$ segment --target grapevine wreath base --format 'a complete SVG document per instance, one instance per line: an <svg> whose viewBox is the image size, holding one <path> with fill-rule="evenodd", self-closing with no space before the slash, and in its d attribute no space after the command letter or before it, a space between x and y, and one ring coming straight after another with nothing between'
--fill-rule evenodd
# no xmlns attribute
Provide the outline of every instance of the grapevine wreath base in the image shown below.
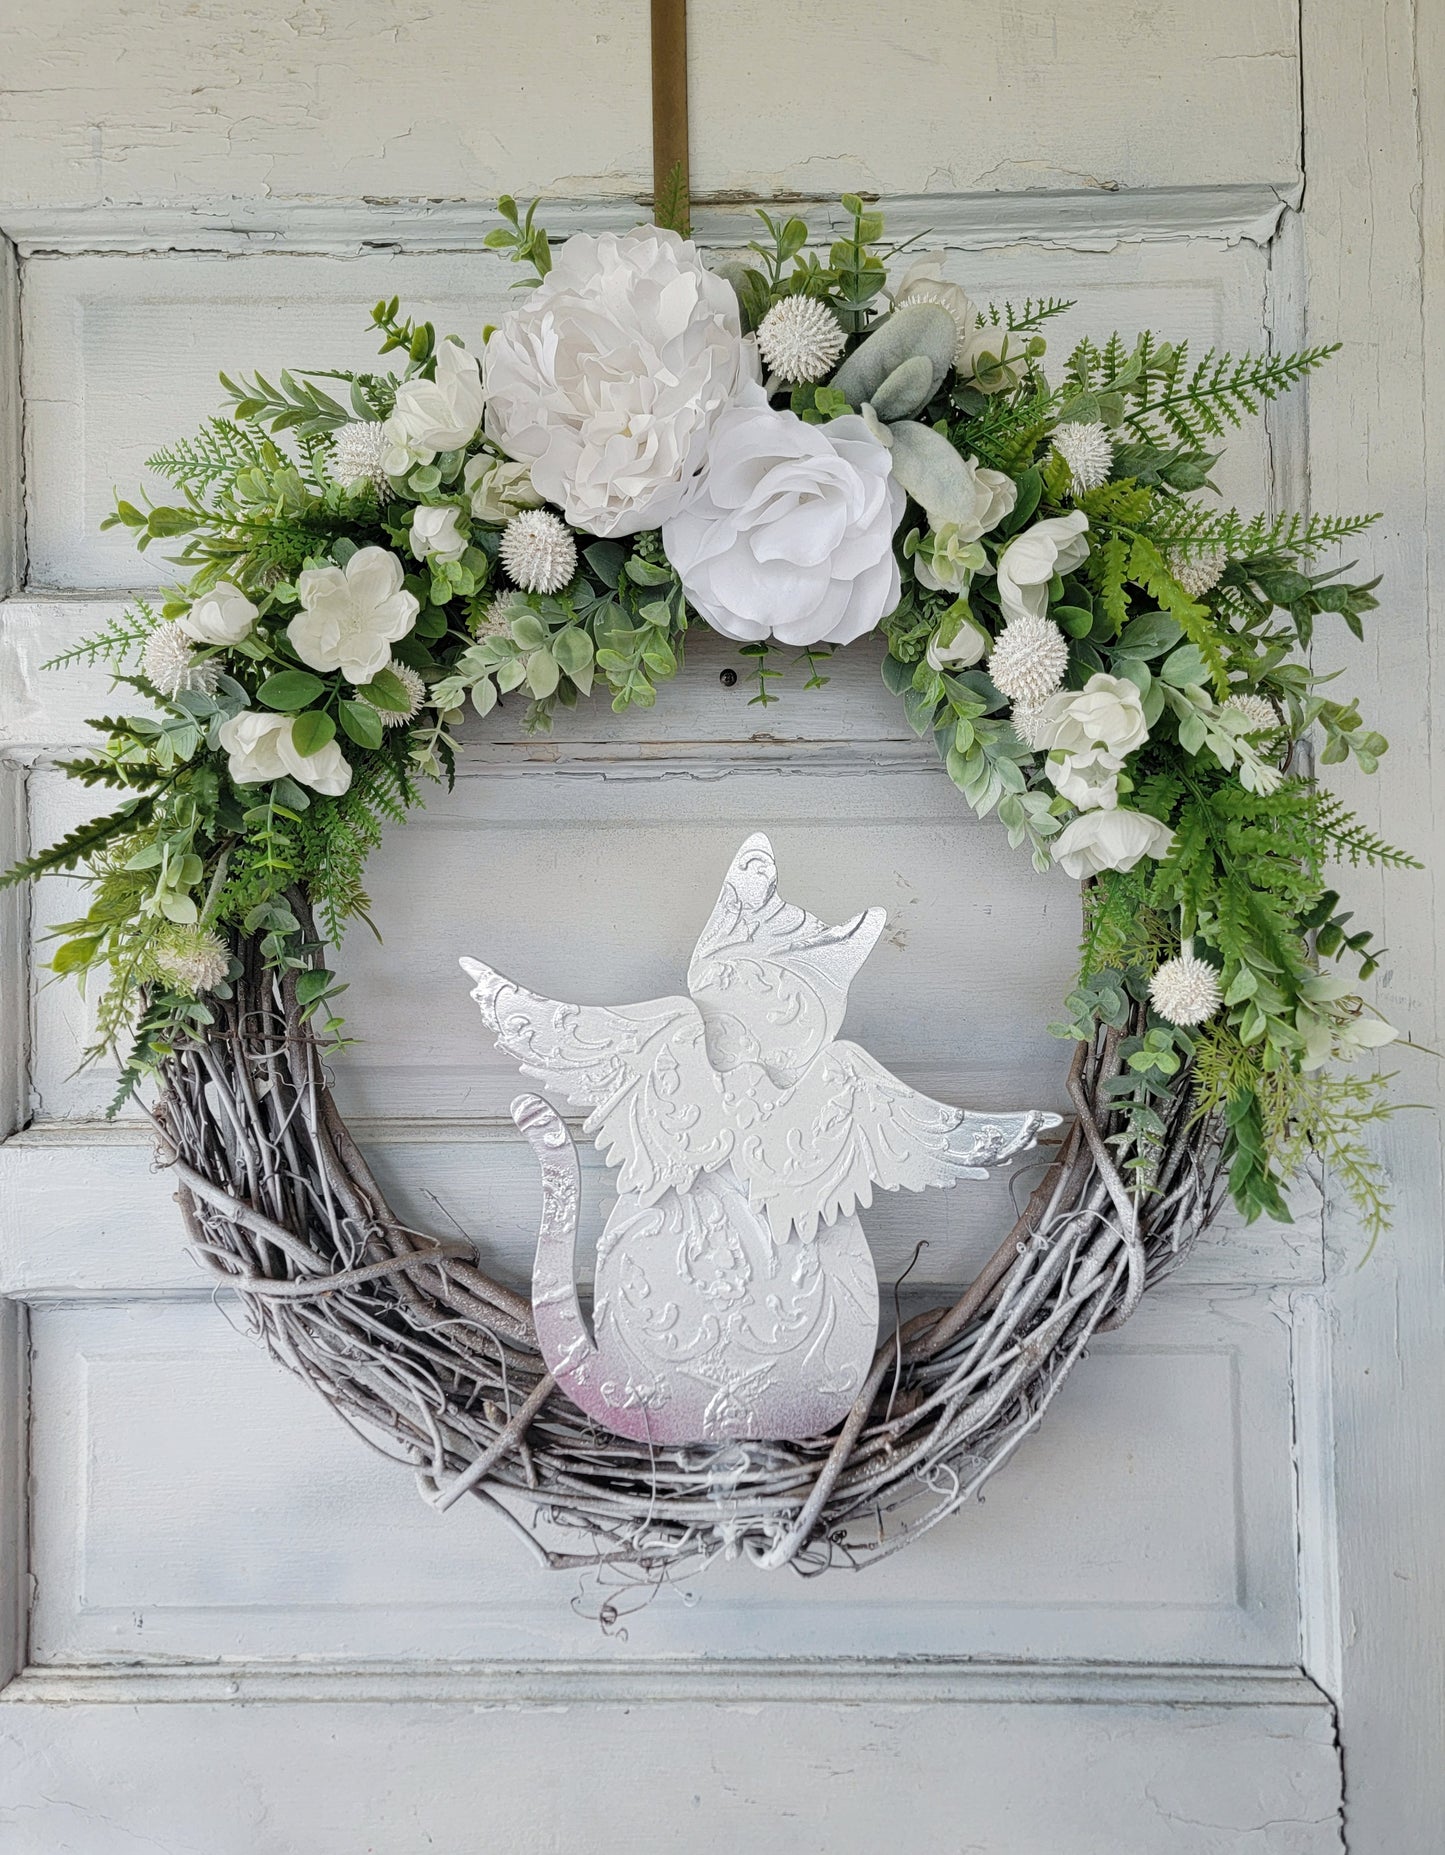
<svg viewBox="0 0 1445 1855"><path fill-rule="evenodd" d="M278 978L252 943L241 946L243 973L207 1040L185 1045L169 1060L158 1122L195 1252L223 1283L243 1296L255 1334L377 1449L415 1470L426 1498L442 1509L468 1494L501 1512L549 1569L625 1566L649 1580L726 1555L806 1572L878 1562L968 1502L1036 1425L1093 1334L1121 1325L1147 1288L1179 1264L1223 1197L1218 1122L1192 1108L1187 1067L1163 1107L1164 1134L1146 1157L1154 1190L1136 1194L1120 1171L1133 1154L1108 1089L1133 1023L1078 1044L1067 1081L1075 1117L1014 1226L959 1300L898 1320L882 1340L860 1397L837 1433L804 1442L655 1448L600 1431L558 1391L539 1356L527 1296L487 1277L466 1241L431 1237L401 1224L388 1208L328 1089L321 1047L296 998L296 973Z"/></svg>

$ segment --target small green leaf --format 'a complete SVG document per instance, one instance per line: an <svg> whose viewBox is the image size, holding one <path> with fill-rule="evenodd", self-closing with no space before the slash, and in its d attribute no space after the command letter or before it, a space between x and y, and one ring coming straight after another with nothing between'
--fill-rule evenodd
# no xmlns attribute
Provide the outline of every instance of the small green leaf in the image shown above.
<svg viewBox="0 0 1445 1855"><path fill-rule="evenodd" d="M357 744L365 748L377 748L382 740L383 726L377 711L366 703L355 701L345 701L340 705L339 716L342 729Z"/></svg>
<svg viewBox="0 0 1445 1855"><path fill-rule="evenodd" d="M369 682L359 688L357 693L375 707L389 713L405 714L412 708L412 695L395 672L389 669L383 669Z"/></svg>
<svg viewBox="0 0 1445 1855"><path fill-rule="evenodd" d="M308 707L325 693L325 686L322 680L306 671L286 670L271 676L258 688L257 697L266 707L283 712L294 712Z"/></svg>
<svg viewBox="0 0 1445 1855"><path fill-rule="evenodd" d="M292 741L298 753L309 758L334 739L337 725L330 715L321 710L308 710L296 717L292 724Z"/></svg>

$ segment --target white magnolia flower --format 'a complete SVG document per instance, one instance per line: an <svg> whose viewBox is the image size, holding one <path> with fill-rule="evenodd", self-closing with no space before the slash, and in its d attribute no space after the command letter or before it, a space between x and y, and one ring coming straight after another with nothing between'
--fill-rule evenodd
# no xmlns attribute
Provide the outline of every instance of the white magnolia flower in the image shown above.
<svg viewBox="0 0 1445 1855"><path fill-rule="evenodd" d="M237 785L261 784L287 776L326 796L338 796L348 790L353 773L334 739L312 755L302 755L295 747L292 736L293 717L256 711L243 711L223 723L217 734L221 747L228 753L230 778Z"/></svg>
<svg viewBox="0 0 1445 1855"><path fill-rule="evenodd" d="M1009 620L995 642L988 666L989 676L1001 693L1024 708L1035 709L1060 686L1068 665L1068 642L1058 625L1051 618L1026 616Z"/></svg>
<svg viewBox="0 0 1445 1855"><path fill-rule="evenodd" d="M540 506L542 500L533 487L528 466L508 459L487 455L478 455L468 460L464 473L464 486L471 497L472 514L477 520L493 525L503 525L522 510Z"/></svg>
<svg viewBox="0 0 1445 1855"><path fill-rule="evenodd" d="M1081 691L1054 694L1039 706L1034 729L1041 747L1074 756L1101 751L1114 758L1116 766L1149 738L1141 696L1134 682L1099 671L1091 676Z"/></svg>
<svg viewBox="0 0 1445 1855"><path fill-rule="evenodd" d="M1088 554L1087 532L1089 524L1086 514L1076 510L1066 515L1042 519L1008 543L997 559L998 596L1005 618L1044 617L1048 607L1050 583L1055 574L1063 575L1083 563Z"/></svg>
<svg viewBox="0 0 1445 1855"><path fill-rule="evenodd" d="M1006 473L979 465L974 458L961 459L973 496L973 507L968 518L958 524L961 537L966 540L976 540L993 529L1013 511L1017 498L1017 483Z"/></svg>
<svg viewBox="0 0 1445 1855"><path fill-rule="evenodd" d="M1104 423L1096 422L1066 423L1058 427L1053 434L1054 448L1068 467L1070 475L1069 491L1075 495L1101 486L1108 481L1114 455L1114 440Z"/></svg>
<svg viewBox="0 0 1445 1855"><path fill-rule="evenodd" d="M692 603L708 622L729 637L754 641L772 636L789 645L850 642L873 628L898 602L901 583L891 541L907 499L890 474L889 453L855 414L815 426L769 406L760 388L753 387L745 399L721 412L714 425L706 470L689 505L663 525L663 546Z"/></svg>
<svg viewBox="0 0 1445 1855"><path fill-rule="evenodd" d="M965 669L977 664L988 650L991 640L989 633L961 603L945 614L938 630L930 640L926 650L926 660L930 668L938 672Z"/></svg>
<svg viewBox="0 0 1445 1855"><path fill-rule="evenodd" d="M577 563L576 543L569 529L551 510L537 508L522 512L511 519L504 530L499 549L502 564L515 585L527 591L551 594L567 586L576 573Z"/></svg>
<svg viewBox="0 0 1445 1855"><path fill-rule="evenodd" d="M167 622L156 626L146 638L142 666L146 677L161 696L172 698L184 691L211 693L217 688L218 672L215 662L196 661L190 636L178 622Z"/></svg>
<svg viewBox="0 0 1445 1855"><path fill-rule="evenodd" d="M965 595L975 574L987 567L986 557L980 542L967 538L956 524L945 523L936 531L930 531L921 537L911 535L905 545L905 553L911 555L915 577L927 589Z"/></svg>
<svg viewBox="0 0 1445 1855"><path fill-rule="evenodd" d="M221 581L192 606L190 611L175 621L188 636L201 643L220 646L238 643L249 634L258 616L258 608L230 581Z"/></svg>
<svg viewBox="0 0 1445 1855"><path fill-rule="evenodd" d="M387 474L403 476L415 463L429 463L439 452L463 448L475 437L482 420L484 399L478 359L455 342L444 340L436 348L434 380L417 377L404 382L397 388L393 412L384 425L389 449L383 461Z"/></svg>
<svg viewBox="0 0 1445 1855"><path fill-rule="evenodd" d="M785 298L773 304L757 330L757 343L763 362L787 384L815 382L824 378L841 358L846 340L842 326L827 305L814 298L799 295Z"/></svg>
<svg viewBox="0 0 1445 1855"><path fill-rule="evenodd" d="M602 536L626 535L663 523L683 506L693 487L715 419L758 374L757 347L742 336L736 295L728 281L704 268L694 245L672 232L645 225L623 235L576 235L561 246L545 281L501 321L486 349L486 434L502 451L529 465L533 484L543 499L561 506L572 526Z"/></svg>
<svg viewBox="0 0 1445 1855"><path fill-rule="evenodd" d="M1044 770L1060 794L1082 812L1098 809L1112 809L1117 805L1120 763L1112 756L1102 752L1087 752L1080 754L1049 753Z"/></svg>
<svg viewBox="0 0 1445 1855"><path fill-rule="evenodd" d="M1182 954L1165 962L1156 970L1149 983L1149 998L1156 1011L1169 1022L1182 1028L1189 1028L1203 1023L1216 1014L1222 1001L1218 972L1212 965L1194 955L1187 941Z"/></svg>
<svg viewBox="0 0 1445 1855"><path fill-rule="evenodd" d="M352 491L371 486L379 495L387 489L386 459L391 448L383 422L358 420L342 425L332 434L330 468L333 479L343 487Z"/></svg>
<svg viewBox="0 0 1445 1855"><path fill-rule="evenodd" d="M460 559L468 545L468 537L458 530L459 511L453 506L424 506L414 509L409 538L412 553L419 560L429 558L442 563Z"/></svg>
<svg viewBox="0 0 1445 1855"><path fill-rule="evenodd" d="M1129 871L1146 855L1159 858L1167 854L1175 834L1165 825L1144 813L1120 808L1100 809L1080 813L1051 843L1052 856L1069 876L1079 881L1105 870Z"/></svg>
<svg viewBox="0 0 1445 1855"><path fill-rule="evenodd" d="M390 644L411 632L419 609L417 598L403 588L404 569L397 556L375 545L354 552L343 569L333 566L302 571L296 586L303 610L288 626L287 634L300 659L315 671L339 671L354 684L369 682L390 660Z"/></svg>

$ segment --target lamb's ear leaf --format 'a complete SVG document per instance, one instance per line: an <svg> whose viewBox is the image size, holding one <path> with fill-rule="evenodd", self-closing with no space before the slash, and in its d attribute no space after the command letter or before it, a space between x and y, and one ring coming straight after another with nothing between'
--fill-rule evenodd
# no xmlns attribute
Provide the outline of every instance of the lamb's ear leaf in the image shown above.
<svg viewBox="0 0 1445 1855"><path fill-rule="evenodd" d="M933 367L928 355L915 354L899 364L886 378L875 392L870 403L876 416L886 422L911 418L925 407L934 390Z"/></svg>
<svg viewBox="0 0 1445 1855"><path fill-rule="evenodd" d="M941 386L952 365L958 342L958 328L949 312L935 304L910 303L895 311L846 358L829 383L857 407L873 399L890 375L905 362L916 356L925 356L932 366L932 379L928 399Z"/></svg>
<svg viewBox="0 0 1445 1855"><path fill-rule="evenodd" d="M947 438L932 428L915 421L903 421L890 425L892 475L908 495L923 508L933 531L950 522L963 524L973 516L977 497L964 459Z"/></svg>

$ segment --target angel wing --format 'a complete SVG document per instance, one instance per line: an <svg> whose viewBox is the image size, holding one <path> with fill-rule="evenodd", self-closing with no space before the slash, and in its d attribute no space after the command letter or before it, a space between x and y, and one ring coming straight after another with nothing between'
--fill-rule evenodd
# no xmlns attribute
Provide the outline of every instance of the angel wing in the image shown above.
<svg viewBox="0 0 1445 1855"><path fill-rule="evenodd" d="M891 1190L953 1185L960 1178L986 1178L987 1168L1033 1145L1040 1131L1058 1124L1059 1116L1039 1111L993 1115L970 1113L934 1100L905 1084L854 1043L834 1042L791 1086L778 1087L756 1066L723 1078L724 1100L739 1130L732 1164L748 1185L751 1202L764 1207L776 1240L783 1241L792 1225L806 1240L816 1236L818 1225L871 1204L873 1185Z"/></svg>
<svg viewBox="0 0 1445 1855"><path fill-rule="evenodd" d="M590 1112L584 1126L609 1164L619 1166L618 1190L636 1193L644 1204L651 1205L669 1188L688 1191L700 1170L713 1170L728 1158L733 1142L717 1079L707 1061L702 1016L689 998L672 998L616 1007L572 1004L537 995L480 963L465 959L460 963L476 982L472 995L499 1045L528 1074Z"/></svg>
<svg viewBox="0 0 1445 1855"><path fill-rule="evenodd" d="M717 901L694 950L687 975L688 989L703 1015L713 1067L722 1072L752 1061L791 1081L838 1033L845 1012L849 984L878 938L886 919L883 909L872 909L834 927L778 895L776 862L768 837L758 832L745 841L732 862Z"/></svg>

